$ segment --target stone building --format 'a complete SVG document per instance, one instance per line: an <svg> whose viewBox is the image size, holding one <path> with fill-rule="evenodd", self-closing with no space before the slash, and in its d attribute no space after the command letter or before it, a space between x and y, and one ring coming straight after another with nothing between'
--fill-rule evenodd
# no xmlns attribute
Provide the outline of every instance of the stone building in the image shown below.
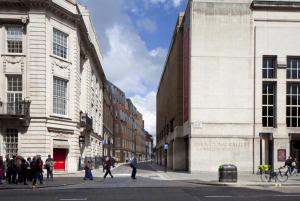
<svg viewBox="0 0 300 201"><path fill-rule="evenodd" d="M153 156L153 139L152 135L148 133L148 132L144 130L146 139L146 147L145 160L147 161L152 160Z"/></svg>
<svg viewBox="0 0 300 201"><path fill-rule="evenodd" d="M60 171L73 172L78 170L80 158L102 156L102 148L100 142L103 131L103 84L105 77L102 67L102 57L100 47L88 11L74 0L11 0L7 1L0 1L0 58L0 105L0 155L13 155L18 154L28 158L38 154L44 159L50 154L55 158L54 171Z"/></svg>
<svg viewBox="0 0 300 201"><path fill-rule="evenodd" d="M299 93L300 86L299 81L300 52L298 36L300 32L300 3L296 1L226 0L190 0L184 14L180 14L174 33L166 64L160 82L157 98L157 154L158 162L176 170L201 171L217 171L219 164L230 163L237 165L239 171L256 172L258 164L269 164L276 168L282 165L286 157L291 155L299 159L300 154ZM164 151L164 144L168 144L168 150Z"/></svg>

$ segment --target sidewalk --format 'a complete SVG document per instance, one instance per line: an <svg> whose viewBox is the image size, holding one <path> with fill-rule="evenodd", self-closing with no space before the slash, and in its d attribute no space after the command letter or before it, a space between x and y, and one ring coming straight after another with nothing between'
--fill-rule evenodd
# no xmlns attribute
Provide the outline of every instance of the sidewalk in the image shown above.
<svg viewBox="0 0 300 201"><path fill-rule="evenodd" d="M158 165L154 163L150 164L149 164L152 168L159 172L160 175L166 180L172 180L183 181L188 183L203 184L208 185L231 186L299 186L300 188L300 174L297 175L299 176L293 176L289 177L287 181L283 183L267 182L262 182L260 176L261 175L251 174L238 174L238 179L237 183L221 182L218 181L218 172L207 172L191 173L193 174L186 172L176 172L168 170L167 172L164 172L164 167Z"/></svg>

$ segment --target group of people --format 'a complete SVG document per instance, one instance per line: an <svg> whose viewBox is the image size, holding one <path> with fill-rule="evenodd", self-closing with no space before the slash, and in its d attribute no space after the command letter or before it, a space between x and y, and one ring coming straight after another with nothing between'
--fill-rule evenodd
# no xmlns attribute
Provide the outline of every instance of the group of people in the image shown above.
<svg viewBox="0 0 300 201"><path fill-rule="evenodd" d="M287 167L287 170L285 174L296 175L296 177L298 172L297 165L297 159L291 156L289 156L287 160L286 159L284 167Z"/></svg>
<svg viewBox="0 0 300 201"><path fill-rule="evenodd" d="M104 179L108 176L106 175L110 175L111 178L114 178L111 172L111 168L114 167L115 167L115 161L112 157L108 157L108 156L104 158L103 165L103 173L105 170ZM85 173L84 180L89 179L89 180L93 180L92 169L92 163L89 161L88 160L85 164ZM136 179L137 161L138 160L134 157L133 157L130 162L130 166L132 169L131 177L134 181Z"/></svg>
<svg viewBox="0 0 300 201"><path fill-rule="evenodd" d="M3 182L7 182L9 184L14 184L23 183L24 185L28 185L28 182L32 182L32 185L35 186L38 179L40 184L43 184L43 169L47 169L47 179L53 179L53 173L54 161L49 154L44 164L43 160L42 160L40 155L32 157L28 157L27 160L21 156L14 156L11 158L7 155L4 162L3 156L0 156L0 184L3 184Z"/></svg>

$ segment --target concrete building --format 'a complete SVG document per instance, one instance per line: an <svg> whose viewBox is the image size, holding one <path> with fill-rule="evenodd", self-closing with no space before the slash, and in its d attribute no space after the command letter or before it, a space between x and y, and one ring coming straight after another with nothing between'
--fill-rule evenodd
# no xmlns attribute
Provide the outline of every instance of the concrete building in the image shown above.
<svg viewBox="0 0 300 201"><path fill-rule="evenodd" d="M54 171L60 171L73 172L78 170L80 158L102 156L102 148L100 143L103 131L103 84L105 77L102 67L102 57L100 47L88 11L74 0L22 0L11 0L7 1L1 0L0 5L0 62L0 102L0 155L13 155L18 154L28 158L38 154L44 159L50 154L55 158Z"/></svg>
<svg viewBox="0 0 300 201"><path fill-rule="evenodd" d="M150 135L147 131L143 131L145 132L146 142L146 147L145 160L147 161L152 160L154 156L153 155L153 138L151 134Z"/></svg>
<svg viewBox="0 0 300 201"><path fill-rule="evenodd" d="M229 163L237 165L239 171L256 172L258 164L269 164L276 168L283 165L285 158L291 154L299 160L300 153L299 97L298 89L300 89L299 78L300 49L298 43L298 36L300 32L300 3L296 1L224 0L190 0L185 12L179 16L157 94L157 154L158 162L175 170L187 170L191 172L202 171L217 171L219 165ZM164 144L168 144L168 150L164 151Z"/></svg>

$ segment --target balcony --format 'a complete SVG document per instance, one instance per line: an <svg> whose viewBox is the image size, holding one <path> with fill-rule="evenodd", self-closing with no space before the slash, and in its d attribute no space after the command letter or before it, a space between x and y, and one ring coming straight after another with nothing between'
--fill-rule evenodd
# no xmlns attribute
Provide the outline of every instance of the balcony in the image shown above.
<svg viewBox="0 0 300 201"><path fill-rule="evenodd" d="M23 100L25 101L12 102L8 103L4 103L0 101L0 118L29 118L30 116L30 101L27 101Z"/></svg>
<svg viewBox="0 0 300 201"><path fill-rule="evenodd" d="M83 127L88 130L92 130L93 128L93 119L90 117L89 117L87 113L82 113L81 111L80 116L80 123L81 127Z"/></svg>

